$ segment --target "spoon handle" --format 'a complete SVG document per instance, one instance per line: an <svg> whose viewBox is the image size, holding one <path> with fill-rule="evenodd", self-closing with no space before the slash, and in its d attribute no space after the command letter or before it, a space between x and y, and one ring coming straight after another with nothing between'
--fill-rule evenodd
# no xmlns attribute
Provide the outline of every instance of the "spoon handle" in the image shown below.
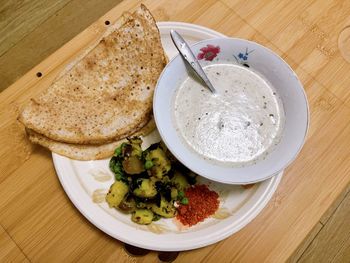
<svg viewBox="0 0 350 263"><path fill-rule="evenodd" d="M213 86L209 80L195 56L191 50L189 46L179 33L178 34L175 30L171 30L170 33L173 42L181 55L185 60L192 68L196 73L203 81L212 93L215 94L216 92L215 88Z"/></svg>

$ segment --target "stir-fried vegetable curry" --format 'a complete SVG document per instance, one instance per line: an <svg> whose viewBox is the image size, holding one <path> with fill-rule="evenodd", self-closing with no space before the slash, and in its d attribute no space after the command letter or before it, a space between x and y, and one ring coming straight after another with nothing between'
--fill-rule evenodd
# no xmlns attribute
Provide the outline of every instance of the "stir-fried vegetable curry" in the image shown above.
<svg viewBox="0 0 350 263"><path fill-rule="evenodd" d="M163 217L168 218L174 217L177 212L175 205L182 204L186 205L189 202L185 196L185 191L188 187L196 182L195 175L177 161L166 148L165 146L160 143L153 144L143 152L141 147L142 141L139 137L128 138L128 142L120 145L115 151L114 155L110 161L109 165L115 176L116 181L112 184L106 197L106 200L110 207L116 208L126 213L131 213L131 220L139 224L148 224Z"/></svg>

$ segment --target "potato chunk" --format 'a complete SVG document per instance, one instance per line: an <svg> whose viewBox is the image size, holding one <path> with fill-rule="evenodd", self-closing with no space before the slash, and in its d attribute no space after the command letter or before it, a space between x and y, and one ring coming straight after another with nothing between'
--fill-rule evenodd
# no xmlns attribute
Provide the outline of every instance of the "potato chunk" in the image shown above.
<svg viewBox="0 0 350 263"><path fill-rule="evenodd" d="M150 175L151 176L158 177L156 178L160 179L171 170L171 164L164 152L160 147L157 148L148 152L146 156L146 161L154 163L152 167L148 169L148 171Z"/></svg>
<svg viewBox="0 0 350 263"><path fill-rule="evenodd" d="M128 187L124 182L120 181L115 181L111 186L106 196L106 200L109 206L109 207L113 207L117 208L124 198L125 196L128 192Z"/></svg>
<svg viewBox="0 0 350 263"><path fill-rule="evenodd" d="M145 209L136 209L134 213L133 213L131 218L133 222L140 224L145 225L152 223L154 214L153 213L151 210Z"/></svg>
<svg viewBox="0 0 350 263"><path fill-rule="evenodd" d="M160 202L160 206L155 205L157 204L152 204L151 207L152 211L157 214L166 218L171 218L175 216L176 212L176 210L172 203L166 201L165 198L162 197Z"/></svg>
<svg viewBox="0 0 350 263"><path fill-rule="evenodd" d="M187 188L189 187L189 185L188 181L186 177L180 173L176 171L174 174L173 179L172 177L171 182L175 185L177 189L183 191Z"/></svg>
<svg viewBox="0 0 350 263"><path fill-rule="evenodd" d="M156 196L157 192L154 182L149 179L140 179L138 180L142 180L138 188L134 189L133 194L138 197L145 198L151 198L155 196Z"/></svg>

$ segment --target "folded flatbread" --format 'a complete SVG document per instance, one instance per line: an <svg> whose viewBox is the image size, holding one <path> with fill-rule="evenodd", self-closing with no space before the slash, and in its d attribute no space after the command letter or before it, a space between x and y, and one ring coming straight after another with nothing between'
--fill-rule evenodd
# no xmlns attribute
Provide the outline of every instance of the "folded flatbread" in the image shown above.
<svg viewBox="0 0 350 263"><path fill-rule="evenodd" d="M152 110L152 98L157 80L166 63L166 58L162 48L158 29L152 16L145 6L141 5L132 15L124 15L122 19L110 34L102 38L97 45L78 61L68 68L40 95L29 102L20 114L19 119L32 133L32 140L43 145L43 141L50 142L45 144L48 148L53 149L52 140L56 146L60 143L81 144L88 144L87 148L94 144L101 145L101 144L110 145L114 142L134 134L150 121Z"/></svg>
<svg viewBox="0 0 350 263"><path fill-rule="evenodd" d="M114 151L121 143L126 141L126 139L122 139L117 141L99 145L91 145L73 144L65 143L49 139L45 136L35 132L35 131L28 129L26 131L28 135L31 142L38 144L54 152L72 159L81 160L94 160L103 159L109 157L113 155ZM156 128L153 117L144 127L131 136L146 136Z"/></svg>

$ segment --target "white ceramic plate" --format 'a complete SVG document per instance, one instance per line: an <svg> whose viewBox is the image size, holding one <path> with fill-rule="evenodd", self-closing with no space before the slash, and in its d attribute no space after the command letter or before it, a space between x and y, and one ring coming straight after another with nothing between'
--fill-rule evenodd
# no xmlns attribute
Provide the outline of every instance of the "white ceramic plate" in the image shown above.
<svg viewBox="0 0 350 263"><path fill-rule="evenodd" d="M252 220L265 206L275 191L282 176L282 172L271 178L248 189L238 186L233 186L215 183L200 177L199 182L208 184L210 188L217 191L220 196L220 207L215 216L187 229L179 225L174 219L162 219L147 226L139 225L132 222L129 215L125 215L114 209L110 209L104 199L109 187L114 181L112 172L108 168L109 160L89 161L77 161L52 153L53 160L58 177L65 191L75 206L90 222L103 231L113 237L124 242L135 246L158 251L182 251L206 246L219 241L238 231ZM165 22L167 23L158 23L164 48L169 57L173 57L176 53L169 36L169 31L172 27L178 31L191 43L210 38L223 36L214 31L202 27L181 23ZM155 131L145 137L143 147L147 147L152 143L160 140L159 133Z"/></svg>

